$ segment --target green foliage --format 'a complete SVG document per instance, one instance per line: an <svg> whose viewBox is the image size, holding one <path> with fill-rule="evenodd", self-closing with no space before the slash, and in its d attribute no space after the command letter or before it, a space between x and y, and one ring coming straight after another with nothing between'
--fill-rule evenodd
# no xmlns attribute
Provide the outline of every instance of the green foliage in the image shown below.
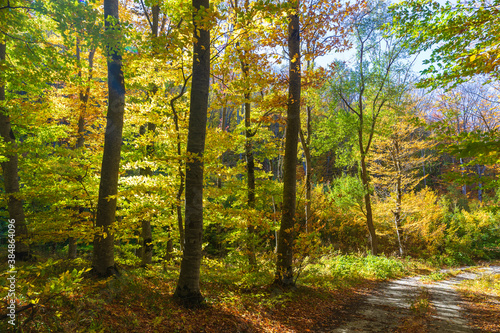
<svg viewBox="0 0 500 333"><path fill-rule="evenodd" d="M337 180L330 190L325 192L323 188L317 186L312 192L312 206L314 215L317 220L316 224L321 227L319 230L323 243L330 244L345 253L352 251L364 251L366 248L366 227L363 220L363 215L361 210L363 190L358 179L354 177L347 176Z"/></svg>
<svg viewBox="0 0 500 333"><path fill-rule="evenodd" d="M448 213L444 221L447 225L444 249L445 253L459 262L469 264L475 260L486 260L500 258L500 241L498 237L500 230L500 216L498 212L495 213L481 207L468 212L464 210L457 210Z"/></svg>
<svg viewBox="0 0 500 333"><path fill-rule="evenodd" d="M366 279L383 280L390 279L402 276L415 269L419 265L415 262L398 259L391 257L354 254L348 254L344 255L333 252L331 255L323 256L318 262L312 263L306 268L301 281L306 284L311 284L318 283L323 286L328 286L332 288L344 287L356 284Z"/></svg>
<svg viewBox="0 0 500 333"><path fill-rule="evenodd" d="M186 150L192 53L192 12L189 0L146 1L120 2L124 44L111 46L122 53L127 94L125 121L121 157L115 237L115 261L125 273L121 278L94 283L83 279L88 262L45 259L66 256L69 236L77 240L82 259L91 256L106 116L106 44L111 36L104 36L100 1L53 0L28 2L32 9L0 8L1 40L7 44L7 60L0 65L0 82L6 86L6 100L0 102L1 111L10 117L18 146L20 190L36 262L18 266L19 306L33 304L48 311L33 315L32 331L135 331L152 322L147 330L186 331L184 312L168 302L178 276L181 253L178 218L183 219L185 175ZM294 266L299 285L330 290L357 285L367 279L381 280L399 277L421 267L408 259L366 256L368 245L364 197L368 189L373 203L374 224L383 254L395 254L397 247L394 222L393 178L382 195L360 181L361 157L386 162L391 157L373 152L378 140L403 131L395 125L405 116L413 116L419 107L405 101L408 88L407 46L414 51L439 43L429 61L442 63L426 72L435 76L424 83L428 86L447 84L463 75L486 73L495 76L498 65L496 19L492 7L466 7L474 1L452 5L420 0L403 2L394 13L388 13L384 2L374 2L336 21L328 14L329 24L338 24L340 38L356 39L356 56L353 62L336 61L329 71L314 66L315 55L310 48L303 53L310 66L302 75L308 104L311 108L311 129L307 128L312 154L333 156L322 166L320 157L313 162L311 213L305 232L304 199L297 200L294 248ZM286 308L297 296L294 292L275 294L267 288L274 276L276 233L279 228L283 190L282 175L286 72L277 71L273 58L284 39L287 5L282 6L265 0L234 8L224 1L211 5L213 31L211 100L205 152L203 259L201 281L207 292L207 302L226 318L236 318L241 310L258 317L261 311L270 323L268 310ZM488 191L481 205L460 194L455 186L445 187L436 176L431 187L415 192L406 187L403 192L401 225L406 255L442 265L453 265L500 257L500 211L491 191L498 187L498 133L496 125L488 131L480 129L455 133L454 120L459 114L454 106L430 129L443 149L431 153L440 158L433 175L445 173L450 155L464 160L462 167L488 166L488 172L480 177L455 170L451 177ZM140 229L143 221L152 223L153 266L139 270ZM250 133L255 164L255 205L249 206L246 161L247 129ZM144 304L152 305L144 320L134 314L122 324L101 321L101 317L116 319L116 311ZM303 25L305 36L313 39L321 54L340 43L317 44L314 30L319 20ZM161 32L152 37L152 6L159 5ZM252 111L248 129L240 106L249 101ZM84 147L76 148L80 117L84 124ZM380 190L381 172L371 172L366 178ZM381 27L393 18L399 35L391 35ZM0 163L6 160L12 146L1 142ZM415 134L423 129L411 127L405 141L418 144ZM403 157L409 159L430 147L420 144ZM486 127L497 122L496 111L482 119ZM347 19L356 27L354 36L340 26ZM425 160L415 159L411 169L416 176ZM256 251L257 265L249 265L249 247ZM6 224L2 219L0 241L5 248ZM5 272L0 276L1 298L6 290ZM7 198L1 188L0 207L7 207ZM301 199L305 185L299 180L296 192ZM27 2L12 0L7 3L13 6ZM326 1L310 9L321 11ZM448 96L451 102L461 101L459 96ZM484 104L490 112L496 105ZM443 278L436 272L430 279ZM1 218L9 213L0 209ZM415 304L416 311L426 306Z"/></svg>
<svg viewBox="0 0 500 333"><path fill-rule="evenodd" d="M46 261L31 265L29 264L17 265L15 275L16 281L15 300L18 308L27 307L44 307L50 302L56 302L65 297L71 297L79 292L83 281L83 274L91 269L85 267L85 262L79 259L71 261L55 260L50 259ZM11 271L2 269L3 273L0 276L0 298L7 302L11 299L6 297L9 292L9 282L6 277L11 277Z"/></svg>
<svg viewBox="0 0 500 333"><path fill-rule="evenodd" d="M434 0L420 0L416 1L401 1L393 6L394 15L393 20L390 24L399 36L412 36L408 41L408 45L414 53L432 48L432 55L425 62L430 65L423 73L432 75L423 81L422 85L434 87L463 82L468 77L478 74L488 74L494 77L499 64L496 56L498 49L498 16L496 10L498 0L488 4L472 0L464 1L459 3L447 1L444 4Z"/></svg>
<svg viewBox="0 0 500 333"><path fill-rule="evenodd" d="M444 243L446 225L442 222L446 214L446 209L438 200L438 195L434 192L424 187L421 191L404 193L402 199L402 207L401 230L404 241L403 246L407 254L414 257L425 258L438 254ZM376 200L374 206L374 211L376 219L378 223L382 250L387 253L392 253L396 252L397 246L397 241L393 215L395 196L393 193L390 197Z"/></svg>
<svg viewBox="0 0 500 333"><path fill-rule="evenodd" d="M479 272L480 276L476 279L466 280L462 281L459 286L459 290L467 294L474 294L478 295L482 294L487 295L493 295L500 296L500 274L491 274L483 272Z"/></svg>

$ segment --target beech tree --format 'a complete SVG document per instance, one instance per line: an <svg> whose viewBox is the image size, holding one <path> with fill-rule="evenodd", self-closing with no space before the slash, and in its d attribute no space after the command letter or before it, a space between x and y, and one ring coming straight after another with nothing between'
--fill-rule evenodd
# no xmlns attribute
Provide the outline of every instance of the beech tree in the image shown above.
<svg viewBox="0 0 500 333"><path fill-rule="evenodd" d="M367 157L370 152L376 129L379 125L379 118L391 100L396 99L406 85L408 68L398 63L406 51L403 40L384 36L382 30L383 26L390 18L387 13L387 8L384 2L374 2L369 4L359 15L355 16L353 21L354 39L357 50L355 58L355 68L351 69L341 63L337 63L337 72L335 81L332 87L332 91L337 101L336 104L338 108L343 109L352 115L357 136L356 143L358 152L359 174L365 190L364 198L366 223L369 233L371 251L374 256L378 254L378 242L373 219L371 196L371 182L367 164Z"/></svg>
<svg viewBox="0 0 500 333"><path fill-rule="evenodd" d="M204 301L199 286L202 252L203 222L203 173L204 169L203 156L204 155L210 80L210 37L209 0L193 0L193 39L192 80L190 102L189 126L187 144L188 161L186 162L185 209L185 243L178 282L174 295L182 303L187 307L198 306Z"/></svg>
<svg viewBox="0 0 500 333"><path fill-rule="evenodd" d="M121 41L121 33L119 23L119 0L104 0L104 14L108 61L108 106L107 121L105 133L104 150L102 163L96 219L96 233L94 237L93 267L97 275L105 276L117 273L114 260L113 223L115 222L117 201L117 192L120 162L125 101L125 84L122 70Z"/></svg>
<svg viewBox="0 0 500 333"><path fill-rule="evenodd" d="M298 139L300 128L301 75L300 36L299 5L299 0L289 2L292 6L292 11L288 17L288 46L289 68L289 77L285 147L284 163L283 170L284 174L283 179L284 184L283 193L283 201L281 222L278 239L277 252L277 260L274 284L282 286L290 286L294 284L292 263L293 261L293 243L295 222L296 200L296 175Z"/></svg>

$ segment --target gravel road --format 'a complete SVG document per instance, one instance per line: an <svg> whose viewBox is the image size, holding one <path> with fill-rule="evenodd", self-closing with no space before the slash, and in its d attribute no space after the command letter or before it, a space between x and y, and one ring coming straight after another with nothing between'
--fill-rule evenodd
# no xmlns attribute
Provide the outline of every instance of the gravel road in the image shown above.
<svg viewBox="0 0 500 333"><path fill-rule="evenodd" d="M483 274L500 274L500 266L492 266L471 272L464 269L457 275L448 279L432 283L423 283L419 277L409 277L385 283L370 294L351 317L341 326L329 332L341 333L346 332L396 332L405 319L413 315L410 307L420 293L426 292L435 311L424 331L432 333L472 333L463 314L461 299L456 291L455 286L464 280L474 279Z"/></svg>

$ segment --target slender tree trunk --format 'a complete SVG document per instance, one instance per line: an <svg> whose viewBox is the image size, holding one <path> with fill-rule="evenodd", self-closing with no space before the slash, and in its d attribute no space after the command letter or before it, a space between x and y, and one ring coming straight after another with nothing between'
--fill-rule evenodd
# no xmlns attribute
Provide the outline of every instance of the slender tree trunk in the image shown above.
<svg viewBox="0 0 500 333"><path fill-rule="evenodd" d="M459 159L461 172L462 177L464 177L465 172L464 163L462 158ZM462 187L462 194L465 196L467 196L467 187L465 183Z"/></svg>
<svg viewBox="0 0 500 333"><path fill-rule="evenodd" d="M252 138L256 134L251 131L251 104L250 100L251 96L251 89L246 89L244 96L244 107L245 139L245 150L247 179L247 204L251 213L248 220L247 221L247 253L249 265L253 268L256 266L255 243L256 229L253 221L250 216L253 216L253 211L255 207L255 169ZM247 58L248 56L247 52L239 49L240 61L241 68L245 82L248 82L250 69ZM246 12L249 8L249 1L246 0L244 6ZM236 1L234 6L238 7L238 2ZM240 46L239 41L237 45L238 49ZM244 38L248 38L245 32Z"/></svg>
<svg viewBox="0 0 500 333"><path fill-rule="evenodd" d="M179 165L180 184L177 192L176 199L176 204L177 218L179 234L180 250L184 252L185 244L185 236L183 219L182 212L182 207L181 200L184 189L184 172L182 169L182 161L179 161L180 167Z"/></svg>
<svg viewBox="0 0 500 333"><path fill-rule="evenodd" d="M299 17L298 12L299 4L298 0L294 2L295 13L289 16L288 33L288 51L290 59L289 66L289 89L287 113L287 121L284 164L284 174L283 179L284 183L282 217L278 241L277 262L274 284L282 286L291 286L294 284L292 263L293 257L293 245L296 203L296 174L298 138L300 129L300 100L301 96L300 49L300 36Z"/></svg>
<svg viewBox="0 0 500 333"><path fill-rule="evenodd" d="M245 133L246 137L245 148L247 172L247 200L248 208L252 211L255 207L255 171L252 139L253 133L251 133L251 116L250 93L245 93ZM250 219L247 226L248 238L247 250L248 254L249 265L253 267L256 265L255 244L255 236L256 230L252 220ZM243 66L246 71L248 77L248 66Z"/></svg>
<svg viewBox="0 0 500 333"><path fill-rule="evenodd" d="M277 206L273 195L272 198L273 216L273 227L275 227L276 226L277 222ZM279 234L277 229L275 228L275 240L274 253L277 253L278 249L278 244Z"/></svg>
<svg viewBox="0 0 500 333"><path fill-rule="evenodd" d="M311 196L312 184L311 179L312 165L310 149L310 145L311 137L312 133L311 120L312 107L308 105L306 108L307 113L306 124L307 137L300 130L300 138L304 152L306 162L305 175L305 207L305 230L307 234L310 231L308 226L312 216L311 211ZM307 68L312 69L315 65L311 65L311 61L309 59L307 62Z"/></svg>
<svg viewBox="0 0 500 333"><path fill-rule="evenodd" d="M10 118L5 109L0 106L0 134L4 142L8 147L8 152L6 155L7 161L1 163L2 168L5 193L7 196L7 207L10 221L14 220L15 230L15 259L21 261L29 259L29 242L28 230L26 225L24 212L23 203L19 196L18 155L16 151L17 146L11 126ZM6 43L0 43L0 65L4 65L6 57ZM0 102L5 101L5 81L0 82Z"/></svg>
<svg viewBox="0 0 500 333"><path fill-rule="evenodd" d="M200 270L202 255L203 213L203 158L205 143L210 75L210 32L207 26L200 24L207 13L203 12L201 21L196 20L195 16L199 15L198 11L209 8L209 0L192 0L192 4L195 11L193 14L194 32L195 41L193 47L193 62L189 125L187 147L189 158L186 163L185 216L185 244L178 283L174 295L186 307L198 306L204 301L199 287Z"/></svg>
<svg viewBox="0 0 500 333"><path fill-rule="evenodd" d="M369 232L370 238L371 252L374 256L378 254L378 240L375 231L373 220L373 214L371 204L370 191L369 193L370 184L364 155L363 153L360 161L361 163L361 178L363 186L365 190L364 201L365 201L366 217L366 221Z"/></svg>
<svg viewBox="0 0 500 333"><path fill-rule="evenodd" d="M149 219L142 219L141 222L141 236L140 234L141 244L140 242L141 247L140 251L141 263L142 266L146 266L152 264L152 255L153 251L152 236L152 232L151 223ZM141 126L140 131L140 135L144 135L148 132L155 132L156 126L154 123L147 123L147 130L145 126ZM140 175L147 177L152 177L153 173L150 167L140 168ZM146 148L146 156L149 157L154 153L154 148L153 144L148 144Z"/></svg>
<svg viewBox="0 0 500 333"><path fill-rule="evenodd" d="M178 160L178 172L180 180L179 186L176 195L176 205L177 219L179 234L180 250L184 251L185 240L184 233L184 228L182 210L182 205L181 201L184 190L185 184L184 163L182 158L181 139L179 121L179 117L175 107L175 101L183 96L185 92L185 89L189 79L189 77L184 79L184 83L181 89L180 93L170 100L170 104L173 114L175 130L176 130L176 140Z"/></svg>
<svg viewBox="0 0 500 333"><path fill-rule="evenodd" d="M482 202L483 196L482 184L481 181L479 181L478 186L478 198L479 202ZM481 179L483 174L484 174L486 167L485 165L483 166L478 165L477 167L477 171L479 179Z"/></svg>
<svg viewBox="0 0 500 333"><path fill-rule="evenodd" d="M305 195L305 230L307 234L309 230L308 225L310 221L311 217L311 188L312 190L311 181L311 156L309 146L309 133L306 139L301 129L300 134L300 138L304 152L306 162L305 177L305 184L306 188Z"/></svg>
<svg viewBox="0 0 500 333"><path fill-rule="evenodd" d="M396 208L394 212L393 211L394 217L395 225L398 241L400 256L403 258L404 254L402 242L401 217L402 205L402 174L401 163L400 158L401 158L398 140L393 140L395 148L394 155L394 160L396 164L397 177L396 184Z"/></svg>
<svg viewBox="0 0 500 333"><path fill-rule="evenodd" d="M401 195L400 182L399 182L397 190L396 204L396 208L394 212L393 211L396 231L398 242L400 256L403 257L404 253L402 241L401 222Z"/></svg>
<svg viewBox="0 0 500 333"><path fill-rule="evenodd" d="M90 92L90 82L92 78L93 66L93 61L96 49L95 48L90 50L88 57L89 67L89 75L87 79L87 84L85 90L81 89L79 93L80 109L78 120L77 129L77 139L75 147L75 150L83 149L85 142L85 119L88 100ZM74 237L68 237L68 259L75 259L77 256L77 239ZM81 59L79 43L79 39L77 37L76 46L76 55L78 66L78 77L81 79L82 76L81 65L80 63ZM83 207L77 207L78 215L83 211Z"/></svg>
<svg viewBox="0 0 500 333"><path fill-rule="evenodd" d="M141 248L140 252L141 256L141 265L146 266L152 264L152 255L153 251L151 222L148 218L141 220ZM155 4L152 8L152 23L151 27L152 39L155 41L158 35L159 13L159 6ZM146 135L146 133L150 132L154 133L156 129L156 125L154 123L148 122L147 126L141 126L140 131L140 135ZM140 175L148 177L152 177L153 173L150 167L140 168ZM146 150L146 157L148 158L152 156L154 152L154 146L152 143L147 145ZM154 83L150 92L153 94L157 93L158 88Z"/></svg>
<svg viewBox="0 0 500 333"><path fill-rule="evenodd" d="M426 175L425 160L425 149L422 149L421 151L421 155L423 160L422 165L423 177L424 183L424 187L428 186L427 185L426 179L427 179Z"/></svg>
<svg viewBox="0 0 500 333"><path fill-rule="evenodd" d="M221 109L221 131L224 132L226 131L226 125L225 127L226 122L227 110L228 108L224 106ZM222 179L219 175L217 178L217 188L221 189L222 187ZM221 167L223 167L224 153L220 155L220 163Z"/></svg>
<svg viewBox="0 0 500 333"><path fill-rule="evenodd" d="M114 36L107 45L108 55L108 105L107 120L100 182L98 203L96 217L96 232L94 239L93 267L97 275L106 276L116 273L114 258L114 238L111 228L115 220L117 200L116 196L118 184L122 137L125 97L125 88L121 56L119 49L121 39L118 12L119 4L118 0L104 0L105 30Z"/></svg>

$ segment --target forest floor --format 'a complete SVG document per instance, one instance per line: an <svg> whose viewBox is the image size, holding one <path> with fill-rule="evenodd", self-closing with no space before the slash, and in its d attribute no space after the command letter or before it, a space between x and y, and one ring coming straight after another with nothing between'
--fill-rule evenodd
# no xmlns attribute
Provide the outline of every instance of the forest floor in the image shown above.
<svg viewBox="0 0 500 333"><path fill-rule="evenodd" d="M270 332L274 333L331 332L469 332L473 333L500 332L500 262L462 269L434 271L418 262L378 257L336 256L319 265L310 265L300 277L297 287L292 290L279 290L269 286L273 271L271 267L255 272L244 273L216 260L205 260L202 269L201 288L206 301L201 309L186 309L176 303L172 297L178 277L178 267L153 266L147 269L139 268L123 269L120 277L100 281L86 275L77 286L62 290L52 286L72 278L64 272L89 267L85 260L47 262L42 275L37 265L17 268L26 271L26 275L19 273L18 283L28 282L26 296L39 298L36 304L16 316L16 328L6 324L6 319L0 320L0 332L132 332L157 333L193 332L217 333ZM0 293L0 316L6 312ZM28 304L21 299L18 308Z"/></svg>

